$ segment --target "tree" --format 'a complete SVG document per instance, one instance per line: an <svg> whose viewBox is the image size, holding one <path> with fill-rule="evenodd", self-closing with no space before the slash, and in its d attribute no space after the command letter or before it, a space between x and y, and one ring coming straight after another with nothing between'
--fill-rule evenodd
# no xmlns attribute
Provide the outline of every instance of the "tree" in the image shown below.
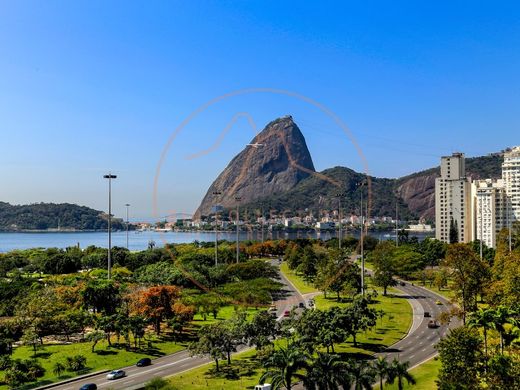
<svg viewBox="0 0 520 390"><path fill-rule="evenodd" d="M64 373L66 369L65 365L60 362L56 362L53 367L53 372L57 377L61 377L62 373Z"/></svg>
<svg viewBox="0 0 520 390"><path fill-rule="evenodd" d="M219 359L225 358L225 350L224 346L226 343L226 338L228 337L227 330L220 322L215 324L212 324L202 327L199 333L199 337L198 341L194 342L189 345L189 351L192 356L210 356L215 362L216 370L218 373L220 369L219 364Z"/></svg>
<svg viewBox="0 0 520 390"><path fill-rule="evenodd" d="M313 360L308 368L307 375L303 381L306 389L313 390L338 390L342 385L344 389L350 388L350 383L347 368L345 362L342 361L339 355L318 352L317 357Z"/></svg>
<svg viewBox="0 0 520 390"><path fill-rule="evenodd" d="M132 294L131 301L132 310L135 314L142 315L152 321L156 333L160 335L161 327L161 323L164 319L171 318L174 312L173 307L180 295L180 288L173 286L155 286L142 290L138 290Z"/></svg>
<svg viewBox="0 0 520 390"><path fill-rule="evenodd" d="M282 347L276 350L263 362L264 368L267 369L261 377L260 379L260 383L264 383L269 378L272 385L273 390L284 388L288 390L292 390L293 379L303 380L305 376L299 373L300 370L308 368L308 358L306 353L300 349L294 344L290 344L286 349Z"/></svg>
<svg viewBox="0 0 520 390"><path fill-rule="evenodd" d="M376 285L383 288L383 295L386 296L388 287L396 285L398 283L392 278L396 271L394 257L395 246L390 241L385 241L378 244L370 256L375 268L374 276L373 280Z"/></svg>
<svg viewBox="0 0 520 390"><path fill-rule="evenodd" d="M437 344L436 349L438 350L441 363L437 383L439 390L464 389L477 389L479 381L478 377L481 358L481 351L482 343L478 333L475 329L471 329L465 326L454 329Z"/></svg>
<svg viewBox="0 0 520 390"><path fill-rule="evenodd" d="M408 371L409 366L409 362L401 362L395 357L389 368L388 375L388 382L392 385L397 378L398 390L403 390L404 386L404 380L406 380L408 384L412 385L416 385L416 380Z"/></svg>
<svg viewBox="0 0 520 390"><path fill-rule="evenodd" d="M349 366L349 371L353 381L354 389L357 390L371 390L374 382L375 382L375 377L376 375L373 368L364 360L351 360Z"/></svg>
<svg viewBox="0 0 520 390"><path fill-rule="evenodd" d="M389 373L389 369L390 367L386 358L380 356L378 359L373 362L373 366L374 370L379 378L380 385L380 389L382 390L383 388L383 384L384 380L388 377Z"/></svg>
<svg viewBox="0 0 520 390"><path fill-rule="evenodd" d="M86 340L90 342L92 342L91 352L94 352L95 348L95 347L99 341L103 340L105 337L105 333L101 331L95 331L88 333L86 336Z"/></svg>
<svg viewBox="0 0 520 390"><path fill-rule="evenodd" d="M451 270L451 276L457 299L459 300L462 311L463 322L465 323L466 319L466 313L476 310L477 300L477 294L483 289L485 282L488 278L488 268L487 264L478 258L469 244L451 244L448 248L444 265Z"/></svg>
<svg viewBox="0 0 520 390"><path fill-rule="evenodd" d="M37 355L36 354L37 349L40 343L40 341L38 335L34 329L33 327L29 327L24 330L21 340L21 342L25 345L29 345L33 347L33 356Z"/></svg>
<svg viewBox="0 0 520 390"><path fill-rule="evenodd" d="M277 336L277 321L271 314L266 311L262 311L257 313L246 327L246 335L250 345L255 345L257 350L266 346L272 344L272 340Z"/></svg>
<svg viewBox="0 0 520 390"><path fill-rule="evenodd" d="M76 355L74 356L67 356L66 358L66 362L67 370L73 372L77 372L83 370L86 366L86 362L87 360L85 356L81 355Z"/></svg>
<svg viewBox="0 0 520 390"><path fill-rule="evenodd" d="M485 358L487 362L488 356L488 340L487 336L488 334L488 330L496 327L496 315L494 309L479 309L478 311L471 313L468 322L468 328L483 328L484 344Z"/></svg>

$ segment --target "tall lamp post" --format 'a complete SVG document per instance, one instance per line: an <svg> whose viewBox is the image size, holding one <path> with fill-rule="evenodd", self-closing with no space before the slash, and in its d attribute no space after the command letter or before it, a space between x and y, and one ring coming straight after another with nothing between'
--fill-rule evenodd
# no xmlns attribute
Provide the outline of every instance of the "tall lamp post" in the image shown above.
<svg viewBox="0 0 520 390"><path fill-rule="evenodd" d="M108 279L112 278L111 277L111 216L112 218L111 209L111 183L112 179L116 179L118 177L117 176L110 173L105 175L104 174L103 178L108 179L109 184L108 199L108 268L107 266L108 273Z"/></svg>
<svg viewBox="0 0 520 390"><path fill-rule="evenodd" d="M239 253L240 255L239 246L239 202L241 201L241 197L237 197L239 196L235 197L235 201L237 202L236 209L236 263L239 263Z"/></svg>
<svg viewBox="0 0 520 390"><path fill-rule="evenodd" d="M364 249L363 247L364 231L364 227L363 204L363 186L365 185L365 181L363 181L357 184L360 186L360 203L361 225L360 237L361 271L361 288L362 294L364 297L365 293L364 279L365 273Z"/></svg>
<svg viewBox="0 0 520 390"><path fill-rule="evenodd" d="M219 265L218 264L218 225L217 220L218 196L222 194L221 191L214 191L213 194L215 198L215 248L215 266Z"/></svg>
<svg viewBox="0 0 520 390"><path fill-rule="evenodd" d="M129 248L129 208L130 204L126 203L128 204L125 204L126 210L126 246L128 250Z"/></svg>

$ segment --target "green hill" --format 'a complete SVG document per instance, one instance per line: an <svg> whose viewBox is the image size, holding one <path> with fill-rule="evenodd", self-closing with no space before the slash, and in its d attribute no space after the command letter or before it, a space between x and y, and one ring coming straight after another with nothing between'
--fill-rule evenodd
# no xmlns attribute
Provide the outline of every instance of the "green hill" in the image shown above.
<svg viewBox="0 0 520 390"><path fill-rule="evenodd" d="M0 202L0 230L5 231L43 230L60 228L66 230L98 230L107 229L108 222L106 214L102 212L88 207L65 203L60 204L48 203L39 203L27 205L14 205L4 202ZM113 219L112 225L115 230L122 229L123 225L121 220Z"/></svg>

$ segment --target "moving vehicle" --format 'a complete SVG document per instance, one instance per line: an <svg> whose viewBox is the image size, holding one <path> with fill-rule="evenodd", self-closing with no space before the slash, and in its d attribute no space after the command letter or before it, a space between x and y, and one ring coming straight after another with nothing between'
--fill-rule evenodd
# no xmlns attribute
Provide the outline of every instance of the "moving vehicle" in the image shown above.
<svg viewBox="0 0 520 390"><path fill-rule="evenodd" d="M435 328L439 327L439 325L436 320L430 320L428 323L428 328Z"/></svg>
<svg viewBox="0 0 520 390"><path fill-rule="evenodd" d="M109 380L112 380L121 378L125 377L126 374L124 370L114 370L107 374L106 378Z"/></svg>
<svg viewBox="0 0 520 390"><path fill-rule="evenodd" d="M254 389L255 390L271 390L271 384L265 384L261 385L256 385Z"/></svg>
<svg viewBox="0 0 520 390"><path fill-rule="evenodd" d="M427 318L427 317L431 317L430 313L426 311L424 313L424 317Z"/></svg>
<svg viewBox="0 0 520 390"><path fill-rule="evenodd" d="M285 310L283 314L283 317L288 317L290 316L290 312L289 310Z"/></svg>
<svg viewBox="0 0 520 390"><path fill-rule="evenodd" d="M438 299L435 303L437 304L435 305L443 305L443 303L439 300Z"/></svg>
<svg viewBox="0 0 520 390"><path fill-rule="evenodd" d="M305 308L305 303L304 302L300 302L298 306L300 307L298 308Z"/></svg>
<svg viewBox="0 0 520 390"><path fill-rule="evenodd" d="M151 365L151 359L146 357L139 360L136 364L137 367L142 367L146 366Z"/></svg>
<svg viewBox="0 0 520 390"><path fill-rule="evenodd" d="M93 383L87 383L89 384L85 384L78 390L97 390L97 385Z"/></svg>

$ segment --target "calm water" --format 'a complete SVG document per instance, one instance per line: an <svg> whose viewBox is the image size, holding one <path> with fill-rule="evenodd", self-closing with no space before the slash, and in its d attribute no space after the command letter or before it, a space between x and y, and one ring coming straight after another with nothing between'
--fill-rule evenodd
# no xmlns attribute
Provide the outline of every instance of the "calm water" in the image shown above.
<svg viewBox="0 0 520 390"><path fill-rule="evenodd" d="M103 247L108 247L108 238L106 232L39 232L37 233L0 233L0 252L5 252L17 249L24 249L38 247L48 248L52 247L63 248L78 245L82 248L92 245ZM129 250L145 250L151 240L155 241L157 247L162 247L166 243L190 243L196 240L201 241L214 241L214 232L168 232L164 233L149 231L141 232L131 231L129 235ZM293 238L316 238L329 239L335 236L335 232L315 233L292 233L277 232L270 234L264 233L264 239ZM112 232L112 246L126 246L126 232ZM262 240L261 232L245 233L240 233L240 240ZM393 239L395 236L393 232L371 232L370 235L380 239ZM235 233L228 232L219 234L219 239L235 240ZM415 235L422 239L434 234L411 234L409 236Z"/></svg>

